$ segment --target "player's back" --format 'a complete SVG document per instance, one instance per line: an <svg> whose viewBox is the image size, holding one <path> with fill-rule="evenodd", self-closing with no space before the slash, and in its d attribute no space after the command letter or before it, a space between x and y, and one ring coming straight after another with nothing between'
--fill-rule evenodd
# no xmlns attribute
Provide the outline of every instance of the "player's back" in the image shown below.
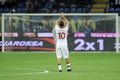
<svg viewBox="0 0 120 80"><path fill-rule="evenodd" d="M66 44L67 44L67 39L68 31L68 27L61 28L57 26L55 27L56 31L56 39L57 41L55 42L63 44L61 43Z"/></svg>

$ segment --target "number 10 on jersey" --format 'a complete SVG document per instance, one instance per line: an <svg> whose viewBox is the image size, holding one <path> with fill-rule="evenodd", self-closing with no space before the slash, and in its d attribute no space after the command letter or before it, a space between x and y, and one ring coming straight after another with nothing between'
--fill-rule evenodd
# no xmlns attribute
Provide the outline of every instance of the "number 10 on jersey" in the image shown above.
<svg viewBox="0 0 120 80"><path fill-rule="evenodd" d="M58 33L59 39L64 39L66 35L65 34L64 32L60 32Z"/></svg>

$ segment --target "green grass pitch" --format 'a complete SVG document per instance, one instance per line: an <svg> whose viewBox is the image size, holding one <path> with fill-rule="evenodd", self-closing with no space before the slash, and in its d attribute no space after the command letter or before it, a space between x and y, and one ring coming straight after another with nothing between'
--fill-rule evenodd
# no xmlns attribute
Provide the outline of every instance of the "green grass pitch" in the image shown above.
<svg viewBox="0 0 120 80"><path fill-rule="evenodd" d="M24 52L20 53L16 52L10 53L4 52L6 53L0 53L0 80L120 80L120 54L116 53L95 53L86 53L80 52L80 54L78 53L70 53L70 57L71 61L72 72L67 72L66 67L66 65L64 59L62 59L62 62L63 72L58 72L55 53L44 53Z"/></svg>

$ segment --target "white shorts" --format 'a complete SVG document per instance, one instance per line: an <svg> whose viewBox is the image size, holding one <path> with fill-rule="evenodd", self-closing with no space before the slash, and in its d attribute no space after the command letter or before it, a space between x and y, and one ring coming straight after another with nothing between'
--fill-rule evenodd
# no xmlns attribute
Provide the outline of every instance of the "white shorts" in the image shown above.
<svg viewBox="0 0 120 80"><path fill-rule="evenodd" d="M57 58L62 58L63 57L65 59L69 57L69 53L67 45L63 44L57 44L56 47L56 54Z"/></svg>

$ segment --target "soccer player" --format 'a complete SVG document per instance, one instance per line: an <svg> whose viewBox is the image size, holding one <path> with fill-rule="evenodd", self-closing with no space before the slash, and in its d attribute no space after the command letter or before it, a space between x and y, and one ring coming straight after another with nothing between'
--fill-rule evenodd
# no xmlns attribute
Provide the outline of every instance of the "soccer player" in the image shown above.
<svg viewBox="0 0 120 80"><path fill-rule="evenodd" d="M58 68L59 72L62 72L61 59L62 57L66 60L67 70L69 73L71 70L69 56L69 54L67 42L67 38L69 26L69 22L65 17L63 13L62 13L59 19L56 21L54 30L53 31L54 38L56 45L56 52L57 60Z"/></svg>

